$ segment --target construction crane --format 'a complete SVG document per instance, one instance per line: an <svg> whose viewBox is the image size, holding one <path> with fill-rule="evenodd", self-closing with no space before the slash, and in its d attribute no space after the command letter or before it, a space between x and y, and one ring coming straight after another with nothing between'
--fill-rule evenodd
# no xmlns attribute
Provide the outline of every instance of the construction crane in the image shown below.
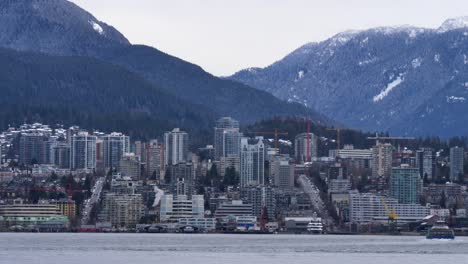
<svg viewBox="0 0 468 264"><path fill-rule="evenodd" d="M310 162L311 160L310 150L311 146L311 119L312 118L309 117L305 118L279 118L275 120L284 121L297 123L301 123L306 125L306 138L307 142L306 147L306 162ZM275 132L267 132L264 134L275 134L276 131L277 133L277 129L275 129ZM287 135L287 133L279 133L274 137L277 138L279 134L280 135ZM276 146L275 146L277 149L277 140L275 140ZM320 121L316 121L316 123L320 123ZM259 133L263 134L263 131Z"/></svg>
<svg viewBox="0 0 468 264"><path fill-rule="evenodd" d="M311 138L311 130L310 132L311 125L311 121L310 116L307 120L307 155L306 160L307 162L311 162L310 148Z"/></svg>
<svg viewBox="0 0 468 264"><path fill-rule="evenodd" d="M328 131L336 131L337 133L337 148L338 150L341 149L341 128L327 128Z"/></svg>
<svg viewBox="0 0 468 264"><path fill-rule="evenodd" d="M70 219L72 216L72 212L71 208L73 203L72 197L74 192L82 192L80 193L86 192L86 190L76 189L74 191L71 183L69 185L68 183L67 196L68 199L67 204L67 215ZM75 209L75 214L76 212L76 207Z"/></svg>
<svg viewBox="0 0 468 264"><path fill-rule="evenodd" d="M415 140L415 138L413 137L389 137L381 136L376 133L376 136L374 137L367 137L367 139L372 140L376 140L376 145L377 145L381 142L379 141L388 140Z"/></svg>
<svg viewBox="0 0 468 264"><path fill-rule="evenodd" d="M276 127L274 131L261 131L253 132L257 135L274 135L275 147L277 150L278 148L278 137L281 135L288 135L288 133L286 132L278 132L278 130Z"/></svg>
<svg viewBox="0 0 468 264"><path fill-rule="evenodd" d="M389 226L391 226L393 232L395 231L395 227L397 223L398 217L395 208L390 209L383 196L381 197L381 201L385 209L388 216L388 222Z"/></svg>

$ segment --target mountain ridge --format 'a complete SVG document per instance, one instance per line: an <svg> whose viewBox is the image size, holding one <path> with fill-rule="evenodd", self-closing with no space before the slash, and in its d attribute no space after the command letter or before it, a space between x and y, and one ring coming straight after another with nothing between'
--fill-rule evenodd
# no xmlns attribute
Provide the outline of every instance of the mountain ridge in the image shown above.
<svg viewBox="0 0 468 264"><path fill-rule="evenodd" d="M9 48L24 51L34 51L59 55L75 55L94 56L108 49L130 45L130 42L119 32L114 28L100 21L88 12L80 8L72 2L61 0L17 0L13 1L4 1L0 3L0 8L2 11L0 18L0 42L4 48Z"/></svg>
<svg viewBox="0 0 468 264"><path fill-rule="evenodd" d="M3 14L0 20L0 35L5 36L0 38L0 47L23 51L41 52L55 56L85 56L94 58L117 65L143 77L154 85L181 99L195 105L202 105L218 116L224 116L229 115L243 122L251 123L259 120L282 116L316 116L318 121L324 123L333 121L299 104L285 102L271 95L240 83L228 80L223 80L208 73L198 66L169 55L154 48L140 45L131 45L125 37L115 29L100 21L89 13L77 6L65 0L19 0L15 2L2 2ZM21 21L27 21L25 27Z"/></svg>
<svg viewBox="0 0 468 264"><path fill-rule="evenodd" d="M210 131L216 116L206 109L198 105L193 105L180 99L176 98L137 75L121 67L91 58L72 56L54 56L46 54L11 50L0 48L0 89L2 93L0 100L1 109L0 118L0 128L5 129L11 124L19 125L25 122L41 122L51 124L78 125L91 129L97 129L109 131L123 131L137 138L155 137L174 127L181 127L193 132L198 135L198 131Z"/></svg>
<svg viewBox="0 0 468 264"><path fill-rule="evenodd" d="M468 27L461 26L465 18L452 20L450 24L456 24L449 30L429 29L410 27L383 27L369 30L340 33L329 39L316 43L308 43L295 50L282 59L263 69L257 68L240 71L229 78L271 93L284 100L301 103L346 125L371 131L387 131L402 135L423 136L438 135L443 137L467 134L468 130L461 125L466 121L460 112L468 110L466 103L468 83L467 67L468 61Z"/></svg>

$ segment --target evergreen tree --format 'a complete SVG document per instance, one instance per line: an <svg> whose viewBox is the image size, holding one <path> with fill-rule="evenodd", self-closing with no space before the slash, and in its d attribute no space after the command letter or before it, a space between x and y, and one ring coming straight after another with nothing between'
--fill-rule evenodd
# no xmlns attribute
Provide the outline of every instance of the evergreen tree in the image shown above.
<svg viewBox="0 0 468 264"><path fill-rule="evenodd" d="M447 203L446 199L447 200L446 196L445 191L443 191L441 196L440 203L441 208L446 208L446 201Z"/></svg>
<svg viewBox="0 0 468 264"><path fill-rule="evenodd" d="M166 184L170 184L172 180L171 170L168 168L167 167L165 174L165 178L164 176L165 182Z"/></svg>
<svg viewBox="0 0 468 264"><path fill-rule="evenodd" d="M234 167L228 167L225 172L224 181L223 181L225 185L234 186L238 185L239 183L239 176Z"/></svg>

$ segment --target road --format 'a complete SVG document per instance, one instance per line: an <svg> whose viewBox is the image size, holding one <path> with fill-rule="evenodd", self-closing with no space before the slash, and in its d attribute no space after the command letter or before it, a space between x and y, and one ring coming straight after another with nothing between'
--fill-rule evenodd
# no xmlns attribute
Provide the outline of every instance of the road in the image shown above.
<svg viewBox="0 0 468 264"><path fill-rule="evenodd" d="M92 189L92 193L90 198L86 200L85 199L83 212L82 214L81 225L85 225L89 223L91 211L95 205L99 202L101 194L105 181L105 177L100 177L96 182L93 188Z"/></svg>
<svg viewBox="0 0 468 264"><path fill-rule="evenodd" d="M319 216L322 218L322 222L327 226L331 226L333 224L333 220L332 219L329 215L328 211L325 205L320 196L320 192L318 188L314 185L306 175L300 175L298 179L298 183L299 185L302 189L309 197L313 208L317 214Z"/></svg>

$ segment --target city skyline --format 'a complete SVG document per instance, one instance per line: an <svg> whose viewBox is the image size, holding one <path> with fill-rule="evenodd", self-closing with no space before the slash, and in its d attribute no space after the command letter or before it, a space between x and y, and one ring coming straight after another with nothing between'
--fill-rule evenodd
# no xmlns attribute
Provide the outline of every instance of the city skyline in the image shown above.
<svg viewBox="0 0 468 264"><path fill-rule="evenodd" d="M379 263L466 263L468 252L468 78L468 0L184 0L9 0L0 2L0 89L2 96L0 118L0 249L0 264L41 262L118 264L137 263L239 263L247 257L251 263L368 263L370 259Z"/></svg>
<svg viewBox="0 0 468 264"><path fill-rule="evenodd" d="M210 73L219 76L228 76L242 69L253 67L265 67L280 59L306 43L322 41L338 33L349 30L361 30L376 27L406 25L429 28L437 28L447 19L468 15L468 6L461 0L439 1L435 0L425 1L421 0L409 1L376 1L366 0L344 1L340 0L326 1L308 1L304 0L282 1L249 0L231 1L193 1L189 0L161 1L140 0L136 1L112 0L93 1L89 0L70 0L95 15L99 19L117 28L134 44L142 44L151 46L200 66Z"/></svg>

